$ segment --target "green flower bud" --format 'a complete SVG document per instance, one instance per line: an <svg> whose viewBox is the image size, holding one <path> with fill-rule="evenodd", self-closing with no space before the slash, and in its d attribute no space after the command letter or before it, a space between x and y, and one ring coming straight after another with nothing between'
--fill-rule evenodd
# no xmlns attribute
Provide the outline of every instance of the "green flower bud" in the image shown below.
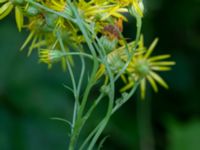
<svg viewBox="0 0 200 150"><path fill-rule="evenodd" d="M43 49L39 51L39 58L40 62L47 63L47 64L51 64L55 62L61 61L61 60L65 54L64 52L57 50L51 50Z"/></svg>
<svg viewBox="0 0 200 150"><path fill-rule="evenodd" d="M47 26L51 27L55 27L56 25L56 23L59 17L57 16L59 15L53 14L48 13L46 14L45 15L45 19Z"/></svg>
<svg viewBox="0 0 200 150"><path fill-rule="evenodd" d="M100 88L100 92L106 94L107 95L110 91L110 86L104 85Z"/></svg>
<svg viewBox="0 0 200 150"><path fill-rule="evenodd" d="M27 7L26 10L27 15L31 16L35 16L39 14L40 12L40 10L39 9L35 7L30 5L30 6Z"/></svg>
<svg viewBox="0 0 200 150"><path fill-rule="evenodd" d="M100 39L100 41L106 52L108 53L115 49L117 45L118 41L119 40L115 39L111 40L106 37L107 36L102 36Z"/></svg>

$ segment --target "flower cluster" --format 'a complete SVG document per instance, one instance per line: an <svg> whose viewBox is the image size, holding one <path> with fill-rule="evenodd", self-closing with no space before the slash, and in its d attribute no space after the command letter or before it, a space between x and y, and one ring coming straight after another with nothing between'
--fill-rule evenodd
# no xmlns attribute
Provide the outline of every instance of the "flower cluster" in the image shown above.
<svg viewBox="0 0 200 150"><path fill-rule="evenodd" d="M126 85L119 91L123 92L134 86L135 82L139 80L141 81L141 94L144 98L146 81L147 79L155 91L158 91L155 81L167 88L167 85L164 81L155 71L165 71L170 70L170 66L175 64L174 62L168 61L161 61L171 56L167 55L163 55L151 57L150 56L158 40L155 40L148 50L143 43L143 37L130 43L126 43L123 37L123 22L128 20L124 14L128 13L137 18L143 18L143 4L142 0L92 0L88 1L84 0L73 1L67 0L0 0L0 19L2 19L8 15L14 8L16 21L19 32L23 28L29 29L30 33L23 45L22 44L21 51L29 44L29 50L28 55L30 55L33 49L37 49L39 52L40 62L47 63L51 67L53 63L61 61L64 71L66 68L65 62L69 60L73 64L73 58L70 54L70 52L80 52L87 53L82 50L82 46L86 43L87 38L89 38L91 42L95 42L97 38L101 46L105 51L108 63L114 75L125 69L120 75ZM106 66L102 62L96 74L97 80L104 74L106 74ZM81 28L77 25L78 21L82 21L87 33L83 34ZM75 7L80 18L77 19L73 9ZM125 63L128 66L124 69ZM101 56L97 54L99 58Z"/></svg>
<svg viewBox="0 0 200 150"><path fill-rule="evenodd" d="M67 70L71 79L72 87L66 87L73 92L75 101L72 122L61 119L58 120L64 121L70 125L71 129L69 146L69 150L74 150L80 133L82 128L100 101L107 95L108 101L108 108L105 116L101 121L88 136L81 145L80 149L86 148L92 150L94 146L112 114L122 106L132 96L139 85L141 90L141 98L145 97L146 82L149 82L156 93L158 89L157 83L165 88L169 87L158 73L160 71L168 71L175 62L166 60L171 55L165 55L151 56L152 53L158 41L157 38L153 41L149 48L145 47L141 33L141 28L144 8L142 0L0 0L0 20L6 17L14 8L15 12L15 18L18 30L27 29L29 34L21 48L21 50L28 48L28 56L34 50L38 50L39 62L46 63L50 68L54 63L61 62L63 70ZM137 30L136 29L135 40L127 42L127 38L123 36L123 23L128 22L130 17L135 17ZM90 107L86 107L90 98L91 88L98 82L102 80L104 81L98 94L98 98L92 103ZM81 62L79 78L75 77L73 69L77 64L74 57L78 57ZM119 90L122 94L116 98L116 88L115 84L117 80L123 80L123 85ZM87 57L92 64L92 69L88 70L85 61ZM86 75L88 76L87 84L83 87L83 81ZM81 94L81 89L85 90Z"/></svg>

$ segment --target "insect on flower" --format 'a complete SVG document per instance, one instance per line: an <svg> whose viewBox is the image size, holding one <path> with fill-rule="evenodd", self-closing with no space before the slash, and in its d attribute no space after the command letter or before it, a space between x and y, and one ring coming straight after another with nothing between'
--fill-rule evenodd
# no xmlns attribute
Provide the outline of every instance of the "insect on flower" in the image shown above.
<svg viewBox="0 0 200 150"><path fill-rule="evenodd" d="M116 39L120 39L120 34L123 30L123 22L122 18L119 18L115 23L114 25L109 24L105 26L103 30L103 34L107 35L111 40Z"/></svg>

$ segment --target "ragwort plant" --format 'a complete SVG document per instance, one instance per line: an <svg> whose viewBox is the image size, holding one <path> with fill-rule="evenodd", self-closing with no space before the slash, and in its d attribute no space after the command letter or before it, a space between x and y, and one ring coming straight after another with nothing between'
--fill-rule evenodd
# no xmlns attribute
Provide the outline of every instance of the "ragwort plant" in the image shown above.
<svg viewBox="0 0 200 150"><path fill-rule="evenodd" d="M71 128L70 135L69 150L80 149L85 149L92 150L112 115L126 102L132 97L138 87L140 87L141 94L141 98L145 99L146 83L148 81L156 93L158 90L157 83L165 88L169 88L166 82L156 73L160 71L168 71L175 62L166 60L171 55L165 55L151 56L152 53L157 43L157 37L148 48L144 46L143 37L141 34L141 30L143 14L144 9L142 0L0 0L0 19L4 19L14 8L15 12L15 18L18 30L20 31L24 28L30 32L21 49L22 50L28 47L28 56L34 50L38 50L39 60L42 63L46 63L50 69L54 63L61 63L63 70L71 76L72 87L67 87L73 92L74 98L74 106L72 120L68 121L64 119L54 118L67 122ZM101 100L107 98L108 101L107 110L105 115L101 120L82 142L77 143L82 129ZM128 18L124 14L128 14L136 19L136 32L134 41L128 43L126 39L123 35L123 22L128 22ZM90 94L92 89L96 83L100 83L101 87L99 94L89 107L87 105L90 98ZM80 58L81 64L81 68L78 79L75 79L73 69L77 66L73 59L76 57ZM92 64L86 87L83 87L83 81L86 75L88 75L88 70L85 63L86 59L90 60ZM122 80L124 84L119 90L115 85L117 80ZM116 92L120 93L121 97L116 97ZM81 88L85 89L81 93Z"/></svg>

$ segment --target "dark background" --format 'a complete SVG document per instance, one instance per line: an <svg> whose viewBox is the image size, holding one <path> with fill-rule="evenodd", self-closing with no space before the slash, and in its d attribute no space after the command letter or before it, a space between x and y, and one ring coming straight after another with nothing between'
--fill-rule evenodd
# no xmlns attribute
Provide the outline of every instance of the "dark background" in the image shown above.
<svg viewBox="0 0 200 150"><path fill-rule="evenodd" d="M173 70L162 75L166 80L171 88L168 91L161 88L157 95L149 87L146 101L140 101L137 94L113 116L103 135L109 135L104 145L104 150L134 150L200 150L200 95L200 65L199 59L200 49L200 0L178 0L174 1L170 0L145 0L145 16L143 22L143 32L147 46L152 42L155 37L159 37L159 43L154 54L160 54L171 53L173 58L177 63ZM55 66L52 70L48 70L46 66L38 63L37 52L35 51L30 57L26 57L27 51L19 52L20 47L28 34L24 30L21 34L17 31L13 14L0 22L0 150L62 150L67 149L67 127L61 122L49 120L52 117L59 117L69 119L72 111L73 97L63 86L63 84L69 84L69 78L66 74L62 72L60 66ZM126 26L125 34L129 37L134 37L135 27L131 24ZM101 113L101 108L97 113Z"/></svg>

